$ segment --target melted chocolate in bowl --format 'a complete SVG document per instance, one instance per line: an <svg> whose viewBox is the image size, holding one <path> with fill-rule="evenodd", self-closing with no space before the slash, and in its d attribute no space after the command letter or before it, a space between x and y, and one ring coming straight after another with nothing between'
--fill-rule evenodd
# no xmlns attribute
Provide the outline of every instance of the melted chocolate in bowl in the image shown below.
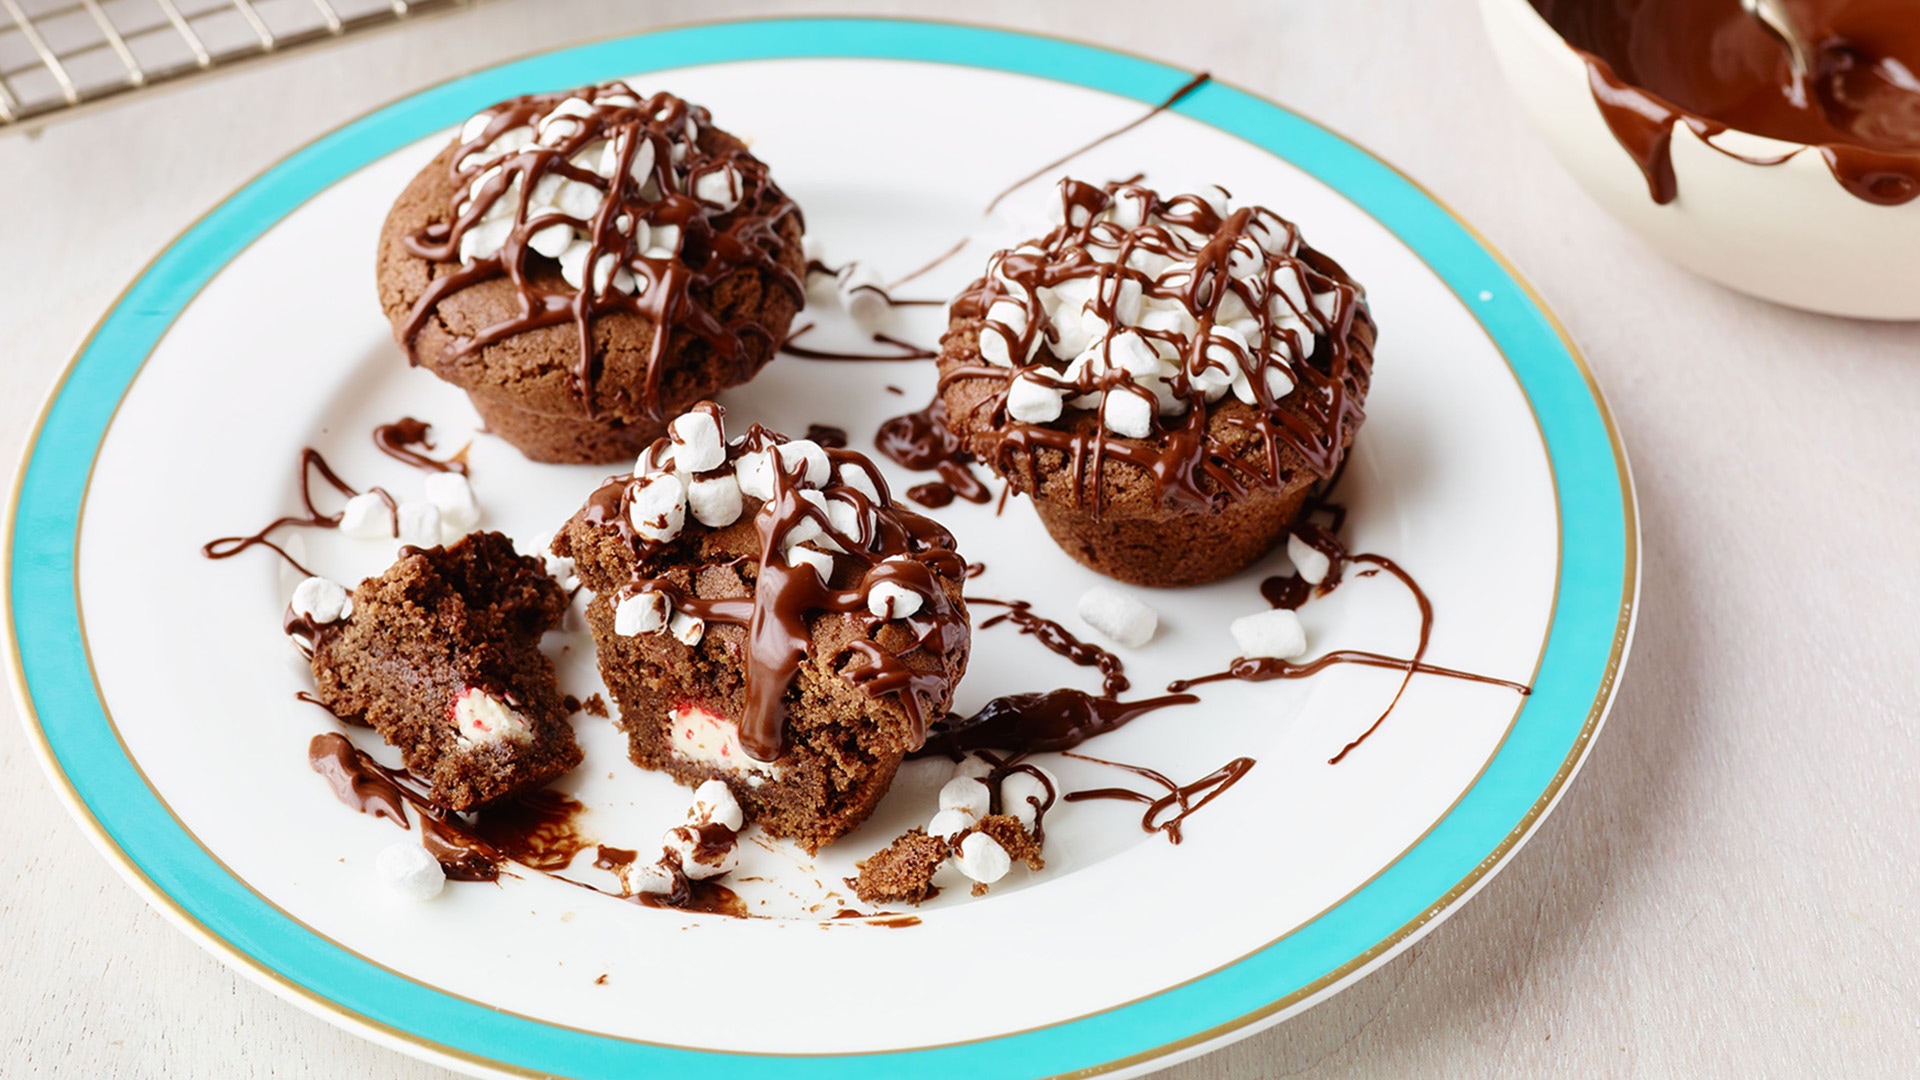
<svg viewBox="0 0 1920 1080"><path fill-rule="evenodd" d="M1705 140L1731 129L1815 147L1843 187L1855 197L1880 205L1900 205L1920 194L1920 0L1786 0L1795 24L1814 50L1813 70L1804 78L1795 74L1785 50L1734 0L1529 0L1542 16L1585 60L1594 97L1615 136L1639 164L1655 202L1668 203L1679 194L1669 153L1673 126L1682 122ZM1776 164L1786 158L1761 158L1754 164Z"/></svg>

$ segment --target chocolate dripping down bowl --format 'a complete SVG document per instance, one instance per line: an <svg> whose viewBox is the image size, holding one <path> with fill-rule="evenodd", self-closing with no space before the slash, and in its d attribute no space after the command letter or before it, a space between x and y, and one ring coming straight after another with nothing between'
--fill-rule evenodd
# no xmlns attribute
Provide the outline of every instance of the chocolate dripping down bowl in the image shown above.
<svg viewBox="0 0 1920 1080"><path fill-rule="evenodd" d="M1685 122L1674 123L1670 147L1676 197L1662 205L1651 196L1649 179L1610 128L1594 98L1585 59L1525 0L1480 0L1481 14L1500 66L1534 125L1565 168L1610 213L1670 261L1732 289L1787 306L1847 317L1895 320L1920 319L1920 199L1884 206L1850 194L1829 168L1818 147L1727 129L1704 141Z"/></svg>

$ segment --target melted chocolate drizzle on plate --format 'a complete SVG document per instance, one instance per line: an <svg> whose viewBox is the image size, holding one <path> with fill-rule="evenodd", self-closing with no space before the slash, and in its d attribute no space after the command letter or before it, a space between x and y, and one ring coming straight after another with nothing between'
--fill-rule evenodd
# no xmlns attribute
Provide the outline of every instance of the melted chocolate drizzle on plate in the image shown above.
<svg viewBox="0 0 1920 1080"><path fill-rule="evenodd" d="M448 459L438 459L428 455L435 447L430 438L432 425L412 417L404 417L397 421L376 426L372 433L373 442L382 453L403 463L428 472L451 472L466 476L469 471L464 448Z"/></svg>

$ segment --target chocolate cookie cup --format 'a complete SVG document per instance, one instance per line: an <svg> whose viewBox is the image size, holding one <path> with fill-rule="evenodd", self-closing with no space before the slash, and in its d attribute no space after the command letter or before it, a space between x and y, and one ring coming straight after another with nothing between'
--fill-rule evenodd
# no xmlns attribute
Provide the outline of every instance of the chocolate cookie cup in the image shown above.
<svg viewBox="0 0 1920 1080"><path fill-rule="evenodd" d="M602 463L630 459L662 433L665 419L724 388L747 382L774 354L804 302L801 214L739 139L714 126L706 110L663 92L646 97L619 83L511 99L474 116L399 197L384 223L376 262L380 302L410 360L466 391L487 427L537 462Z"/></svg>
<svg viewBox="0 0 1920 1080"><path fill-rule="evenodd" d="M1303 243L1295 226L1262 207L1233 208L1224 189L1164 197L1134 182L1095 186L1067 178L1060 183L1055 228L1045 236L990 257L986 273L954 301L939 363L941 393L951 429L967 449L1032 502L1052 537L1074 559L1111 578L1148 587L1196 585L1233 574L1259 558L1285 533L1313 489L1337 474L1363 417L1376 330L1362 289L1338 264Z"/></svg>
<svg viewBox="0 0 1920 1080"><path fill-rule="evenodd" d="M408 548L384 574L361 582L349 598L324 579L311 579L296 591L285 628L308 653L318 701L340 718L372 726L387 742L401 750L408 770L431 784L431 799L446 810L467 811L557 778L582 761L551 663L538 647L542 634L560 624L568 598L538 558L516 554L511 541L498 532L476 532L448 547ZM333 603L314 602L329 593Z"/></svg>
<svg viewBox="0 0 1920 1080"><path fill-rule="evenodd" d="M923 744L929 723L945 716L968 659L972 637L961 593L966 567L946 529L894 504L878 471L865 456L752 427L731 442L724 441L719 406L701 402L642 455L634 473L608 480L556 536L551 549L595 595L586 610L604 680L616 700L633 762L691 785L718 778L766 831L815 850L863 822L885 793L903 757Z"/></svg>

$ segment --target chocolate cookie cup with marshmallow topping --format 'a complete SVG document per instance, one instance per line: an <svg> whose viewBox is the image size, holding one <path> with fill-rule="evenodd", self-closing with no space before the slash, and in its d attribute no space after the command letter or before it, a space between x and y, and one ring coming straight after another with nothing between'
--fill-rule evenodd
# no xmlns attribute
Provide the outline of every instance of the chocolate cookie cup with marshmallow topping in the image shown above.
<svg viewBox="0 0 1920 1080"><path fill-rule="evenodd" d="M1376 331L1363 290L1337 263L1304 243L1296 226L1263 207L1233 207L1224 189L1165 197L1137 183L1090 184L1065 178L1058 187L1057 227L1043 237L991 256L985 273L954 301L939 363L941 394L951 428L966 448L1032 502L1054 541L1074 559L1111 578L1145 586L1186 586L1223 578L1256 561L1284 535L1313 489L1336 475L1363 419Z"/></svg>
<svg viewBox="0 0 1920 1080"><path fill-rule="evenodd" d="M617 81L573 91L517 97L478 113L400 195L382 227L376 271L381 304L410 360L466 391L487 427L537 462L602 463L629 460L663 433L665 419L724 388L747 382L773 357L804 301L803 216L739 139L714 126L707 111L664 92L646 96Z"/></svg>
<svg viewBox="0 0 1920 1080"><path fill-rule="evenodd" d="M603 678L616 701L633 761L690 785L721 779L763 829L814 851L863 822L885 793L905 755L923 745L929 723L945 717L970 655L971 633L961 591L966 569L950 534L934 521L895 505L877 468L859 453L784 437L756 425L727 442L720 407L705 401L672 421L666 434L643 453L633 473L606 481L556 536L551 549L595 595L586 610Z"/></svg>

